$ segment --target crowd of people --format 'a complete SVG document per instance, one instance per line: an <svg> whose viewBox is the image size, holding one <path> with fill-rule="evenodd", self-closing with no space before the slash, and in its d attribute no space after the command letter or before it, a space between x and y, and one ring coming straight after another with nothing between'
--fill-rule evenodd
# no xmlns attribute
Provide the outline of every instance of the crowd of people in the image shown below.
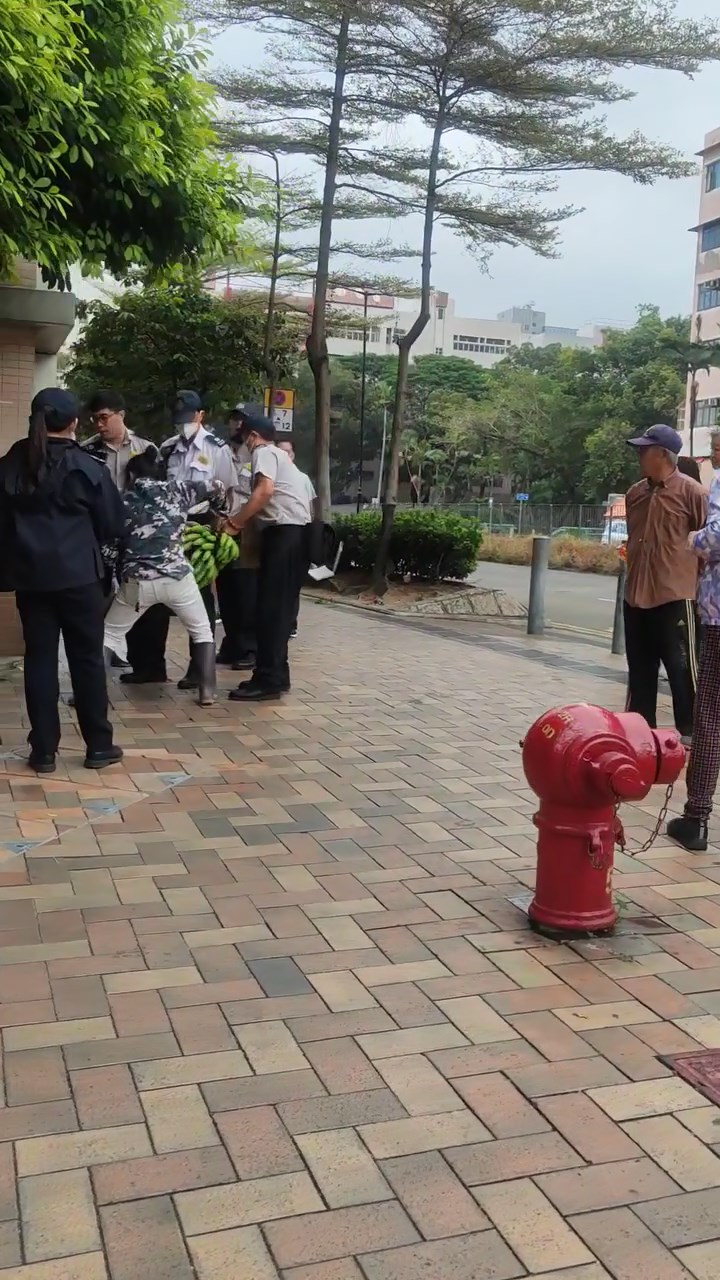
<svg viewBox="0 0 720 1280"><path fill-rule="evenodd" d="M100 770L122 759L108 716L107 669L113 665L126 667L119 680L130 685L163 682L168 678L165 655L170 617L175 614L189 634L189 664L178 688L197 691L200 706L215 701L217 662L252 674L228 695L238 702L277 700L290 689L288 644L297 627L300 591L310 562L316 496L310 479L295 464L291 441L277 440L274 425L257 406L235 407L227 417L227 441L205 426L201 396L193 390L179 391L172 410L175 433L159 447L134 433L126 422L123 396L115 390L98 390L85 407L96 432L83 444L76 439L82 408L70 392L53 386L38 393L32 403L28 435L0 459L0 534L3 550L0 590L14 590L25 642L24 683L29 722L30 767L40 774L54 772L60 739L59 648L63 640L73 691L72 701L86 748L85 767ZM238 555L211 584L199 588L183 545L187 518L237 539ZM215 646L216 600L225 633L218 655Z"/></svg>
<svg viewBox="0 0 720 1280"><path fill-rule="evenodd" d="M681 456L682 436L669 426L659 424L627 442L637 451L642 478L626 495L628 538L624 614L628 677L627 709L641 714L651 727L656 727L659 672L662 663L669 681L676 727L688 751L687 798L683 814L668 823L668 835L688 851L704 852L708 843L708 823L720 774L720 435L713 436L711 460L715 474L709 492L702 484L696 462Z"/></svg>

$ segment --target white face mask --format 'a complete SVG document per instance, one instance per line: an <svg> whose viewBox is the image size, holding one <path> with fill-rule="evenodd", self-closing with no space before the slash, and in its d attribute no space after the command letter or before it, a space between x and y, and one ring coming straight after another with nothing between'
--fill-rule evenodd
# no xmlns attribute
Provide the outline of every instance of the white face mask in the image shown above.
<svg viewBox="0 0 720 1280"><path fill-rule="evenodd" d="M185 439L189 441L195 436L199 428L197 423L193 422L189 422L182 425L182 433Z"/></svg>

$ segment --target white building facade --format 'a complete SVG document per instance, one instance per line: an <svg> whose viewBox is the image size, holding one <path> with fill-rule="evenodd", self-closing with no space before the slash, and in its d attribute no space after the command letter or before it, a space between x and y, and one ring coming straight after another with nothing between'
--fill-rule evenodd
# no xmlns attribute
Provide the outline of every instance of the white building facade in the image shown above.
<svg viewBox="0 0 720 1280"><path fill-rule="evenodd" d="M693 340L720 344L720 127L706 135L704 146L700 154L702 165L700 202L698 225L693 228L697 241L693 295L691 336ZM683 435L685 452L700 460L708 459L710 452L710 437L720 426L720 368L712 368L707 372L699 371L696 380L697 395L694 434L690 442L690 387L685 407Z"/></svg>

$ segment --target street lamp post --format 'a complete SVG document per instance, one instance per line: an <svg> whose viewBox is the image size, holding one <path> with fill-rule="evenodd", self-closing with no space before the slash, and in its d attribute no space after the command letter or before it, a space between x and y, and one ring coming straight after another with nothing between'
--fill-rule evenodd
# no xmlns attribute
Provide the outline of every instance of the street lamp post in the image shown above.
<svg viewBox="0 0 720 1280"><path fill-rule="evenodd" d="M365 405L366 395L366 370L368 334L367 330L368 318L368 292L363 290L363 330L361 380L360 407L359 436L359 463L356 513L360 512L362 507L363 489L364 455Z"/></svg>

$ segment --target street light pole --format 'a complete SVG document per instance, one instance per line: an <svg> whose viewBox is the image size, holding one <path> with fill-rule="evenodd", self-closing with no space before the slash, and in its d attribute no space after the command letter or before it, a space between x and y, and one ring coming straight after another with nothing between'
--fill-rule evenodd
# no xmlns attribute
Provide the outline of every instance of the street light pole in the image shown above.
<svg viewBox="0 0 720 1280"><path fill-rule="evenodd" d="M367 330L368 318L368 292L363 291L363 333L361 379L360 415L359 430L359 468L356 513L361 512L363 495L364 447L365 411L366 389L366 370L368 334Z"/></svg>

